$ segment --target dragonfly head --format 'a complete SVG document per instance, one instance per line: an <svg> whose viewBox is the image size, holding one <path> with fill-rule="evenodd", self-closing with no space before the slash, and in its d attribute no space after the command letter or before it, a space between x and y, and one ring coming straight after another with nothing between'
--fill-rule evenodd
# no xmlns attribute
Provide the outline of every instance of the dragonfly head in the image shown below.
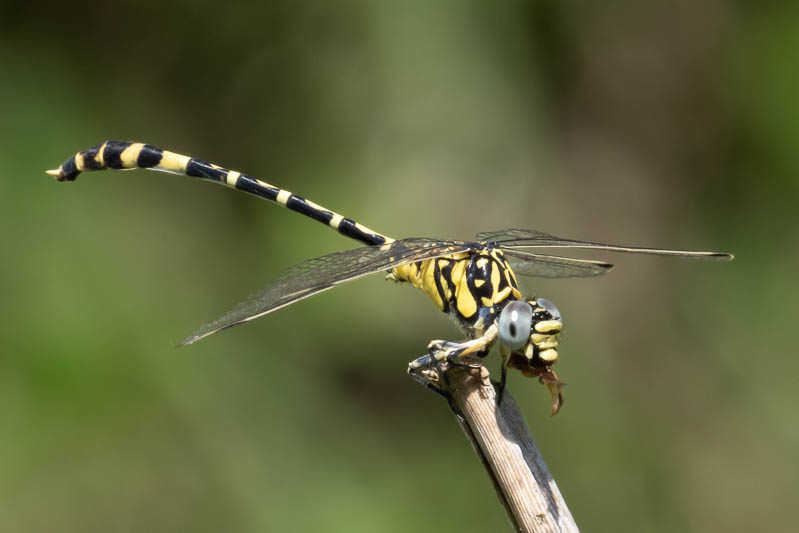
<svg viewBox="0 0 799 533"><path fill-rule="evenodd" d="M550 301L543 298L537 298L527 301L512 301L505 306L500 315L498 325L500 342L511 351L509 365L521 370L546 369L557 361L560 332L563 326L560 312Z"/></svg>
<svg viewBox="0 0 799 533"><path fill-rule="evenodd" d="M540 382L548 387L552 400L552 415L557 414L563 404L562 388L565 384L560 381L551 367L557 360L560 333L563 325L560 312L551 302L543 298L537 298L527 301L513 301L507 304L501 312L498 325L500 342L511 352L507 357L507 366L518 369L526 377L538 377Z"/></svg>

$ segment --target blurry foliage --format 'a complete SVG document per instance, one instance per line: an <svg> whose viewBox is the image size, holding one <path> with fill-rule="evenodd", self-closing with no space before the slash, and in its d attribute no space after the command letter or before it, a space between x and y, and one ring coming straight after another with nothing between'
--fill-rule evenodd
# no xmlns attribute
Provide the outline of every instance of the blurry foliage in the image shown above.
<svg viewBox="0 0 799 533"><path fill-rule="evenodd" d="M392 235L469 238L477 231L517 226L594 240L725 250L738 255L731 265L616 257L620 267L604 280L529 281L530 290L556 301L567 321L559 373L569 383L564 411L550 420L545 390L514 373L510 385L578 522L585 531L789 531L799 443L793 325L797 310L799 102L794 72L799 50L795 3L502 2L344 2L0 3L0 211L4 254L0 267L0 531L502 531L508 524L490 486L444 405L404 376L405 362L422 353L429 338L457 338L451 323L420 294L373 278L354 283L185 349L171 349L185 335L300 259L354 246L314 223L241 194L167 175L139 171L81 176L76 184L57 184L43 174L76 151L110 138L143 140L260 176Z"/></svg>

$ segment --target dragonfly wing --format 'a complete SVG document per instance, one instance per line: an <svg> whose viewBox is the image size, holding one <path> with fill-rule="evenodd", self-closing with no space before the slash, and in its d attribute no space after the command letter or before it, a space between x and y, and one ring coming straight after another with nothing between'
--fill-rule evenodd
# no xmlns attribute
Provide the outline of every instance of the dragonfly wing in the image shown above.
<svg viewBox="0 0 799 533"><path fill-rule="evenodd" d="M731 254L716 252L676 250L616 245L574 240L559 237L535 230L508 229L499 231L478 233L477 237L479 241L494 244L504 250L539 248L560 248L585 249L629 253L636 253L722 260L730 260L734 258Z"/></svg>
<svg viewBox="0 0 799 533"><path fill-rule="evenodd" d="M519 275L528 276L552 278L587 277L601 275L611 270L614 266L606 262L582 259L578 259L533 253L519 250L504 250L505 256L509 258L509 262L514 272Z"/></svg>
<svg viewBox="0 0 799 533"><path fill-rule="evenodd" d="M206 324L183 341L181 345L190 344L217 332L260 317L296 302L329 289L339 284L372 274L389 270L395 267L480 247L477 243L417 238L399 240L382 246L372 246L334 253L304 261L289 268L273 282L250 296L220 318Z"/></svg>
<svg viewBox="0 0 799 533"><path fill-rule="evenodd" d="M553 238L553 236L549 234L535 230L505 229L495 231L481 232L476 235L477 240L481 242L487 242L501 244L507 241L515 240L524 237L529 238L533 238L536 236Z"/></svg>

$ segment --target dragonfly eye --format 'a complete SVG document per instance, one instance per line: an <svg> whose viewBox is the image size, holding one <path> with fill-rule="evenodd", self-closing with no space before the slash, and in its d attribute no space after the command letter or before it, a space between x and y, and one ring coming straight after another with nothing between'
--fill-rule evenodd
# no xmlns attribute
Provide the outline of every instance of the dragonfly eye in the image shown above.
<svg viewBox="0 0 799 533"><path fill-rule="evenodd" d="M526 302L520 301L512 301L505 306L500 315L498 325L500 341L507 347L514 350L523 347L530 337L533 314L532 306Z"/></svg>
<svg viewBox="0 0 799 533"><path fill-rule="evenodd" d="M551 315L554 320L561 320L562 317L560 312L554 304L550 301L544 298L536 298L536 304L545 310Z"/></svg>

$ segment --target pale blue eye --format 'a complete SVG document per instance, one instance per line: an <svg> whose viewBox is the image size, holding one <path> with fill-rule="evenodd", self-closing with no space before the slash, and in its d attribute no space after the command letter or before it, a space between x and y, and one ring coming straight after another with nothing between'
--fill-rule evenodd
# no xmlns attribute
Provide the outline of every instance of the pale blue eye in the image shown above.
<svg viewBox="0 0 799 533"><path fill-rule="evenodd" d="M520 301L512 301L505 306L500 314L498 326L500 341L507 347L514 350L523 347L530 337L533 313L532 306L526 302Z"/></svg>
<svg viewBox="0 0 799 533"><path fill-rule="evenodd" d="M548 300L544 298L536 298L536 304L545 310L551 315L554 320L561 320L562 317L560 312L554 304Z"/></svg>

